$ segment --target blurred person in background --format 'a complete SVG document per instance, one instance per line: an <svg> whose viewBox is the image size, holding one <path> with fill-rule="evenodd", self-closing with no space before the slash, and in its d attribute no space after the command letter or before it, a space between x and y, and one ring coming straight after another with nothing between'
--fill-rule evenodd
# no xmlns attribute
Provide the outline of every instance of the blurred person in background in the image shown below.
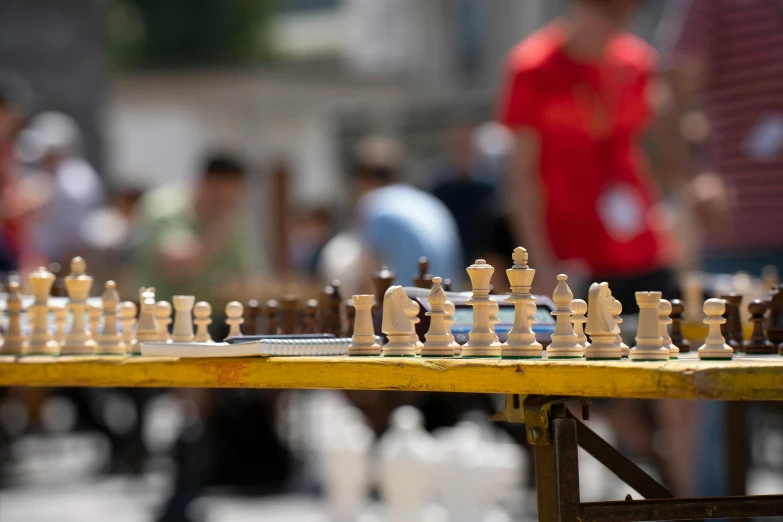
<svg viewBox="0 0 783 522"><path fill-rule="evenodd" d="M221 311L228 299L220 290L229 282L240 281L259 269L261 265L261 252L250 226L252 222L242 201L244 194L247 172L241 161L230 155L221 153L207 156L198 179L192 187L179 183L171 183L149 191L140 200L136 217L131 270L134 288L155 287L157 299L170 301L173 295L195 295L198 300L210 300L215 311Z"/></svg>
<svg viewBox="0 0 783 522"><path fill-rule="evenodd" d="M655 73L656 55L652 47L623 29L638 2L634 0L571 0L567 14L528 37L512 50L507 61L507 82L501 96L499 117L517 135L508 180L512 228L530 253L531 265L538 270L535 291L550 295L559 272L570 275L577 295L586 295L589 281L607 281L628 314L638 310L633 293L641 288L661 289L666 296L676 292L670 257L669 239L662 227L658 205L659 195L651 179L639 141L652 116L647 94Z"/></svg>
<svg viewBox="0 0 783 522"><path fill-rule="evenodd" d="M291 270L296 273L316 276L318 269L318 262L324 247L334 234L334 224L333 213L329 207L324 205L311 205L299 210L291 219L287 226L289 258Z"/></svg>
<svg viewBox="0 0 783 522"><path fill-rule="evenodd" d="M36 248L52 262L56 262L63 266L69 266L69 261L73 256L82 255L89 240L85 236L84 222L88 215L104 203L105 193L102 181L91 165L82 157L81 148L82 134L75 121L67 115L56 112L45 112L34 116L25 132L33 158L28 158L35 173L44 174L48 201L35 217L34 232Z"/></svg>

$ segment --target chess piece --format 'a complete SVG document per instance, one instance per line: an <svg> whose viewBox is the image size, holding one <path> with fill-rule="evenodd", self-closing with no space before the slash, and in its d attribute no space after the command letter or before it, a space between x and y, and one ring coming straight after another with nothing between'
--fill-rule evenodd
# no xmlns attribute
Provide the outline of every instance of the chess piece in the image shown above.
<svg viewBox="0 0 783 522"><path fill-rule="evenodd" d="M87 303L87 314L89 326L88 332L92 339L97 342L100 332L100 328L103 311L102 306L96 303Z"/></svg>
<svg viewBox="0 0 783 522"><path fill-rule="evenodd" d="M21 326L22 298L18 281L11 281L8 285L8 291L6 303L6 308L8 315L8 323L4 342L2 348L2 353L5 354L19 355L29 351L26 341L22 333Z"/></svg>
<svg viewBox="0 0 783 522"><path fill-rule="evenodd" d="M116 283L110 280L105 282L105 290L102 296L102 311L104 318L103 330L97 336L98 352L102 354L125 354L129 349L118 330L118 317L119 295L116 289Z"/></svg>
<svg viewBox="0 0 783 522"><path fill-rule="evenodd" d="M446 292L442 287L442 277L433 277L431 290L428 296L428 302L430 306L430 311L425 314L430 317L430 325L428 331L425 336L426 340L421 350L422 357L454 357L454 348L452 344L452 338L446 323L446 319L449 315L445 308L447 300Z"/></svg>
<svg viewBox="0 0 783 522"><path fill-rule="evenodd" d="M455 338L452 330L452 326L455 321L454 316L456 309L455 304L448 299L444 305L444 311L448 314L444 319L446 324L446 328L450 338L450 346L453 348L455 357L461 355L461 345L457 342Z"/></svg>
<svg viewBox="0 0 783 522"><path fill-rule="evenodd" d="M415 332L413 318L418 314L418 309L403 290L401 286L391 286L387 291L384 297L383 306L382 330L389 340L382 348L382 356L387 357L416 357L416 345L411 341L411 337Z"/></svg>
<svg viewBox="0 0 783 522"><path fill-rule="evenodd" d="M757 299L748 304L748 309L751 315L750 321L753 326L751 337L744 343L744 351L748 354L773 354L777 353L775 345L768 340L763 327L764 317L767 308L765 302Z"/></svg>
<svg viewBox="0 0 783 522"><path fill-rule="evenodd" d="M274 299L271 299L267 301L264 312L266 320L266 331L268 335L275 335L280 334L281 327L280 322L280 305L278 301Z"/></svg>
<svg viewBox="0 0 783 522"><path fill-rule="evenodd" d="M317 327L318 301L315 299L310 299L305 304L303 324L303 334L312 334L317 332Z"/></svg>
<svg viewBox="0 0 783 522"><path fill-rule="evenodd" d="M297 298L293 295L290 294L285 296L280 304L280 308L281 312L280 317L280 329L282 334L294 334L299 333L299 311Z"/></svg>
<svg viewBox="0 0 783 522"><path fill-rule="evenodd" d="M331 285L327 285L322 292L320 305L322 325L321 326L321 332L328 333L338 336L342 333L342 326L341 309L342 299L339 292L340 280L334 280Z"/></svg>
<svg viewBox="0 0 783 522"><path fill-rule="evenodd" d="M761 274L762 288L763 286L764 291L769 291L779 285L780 283L779 273L777 267L773 265L768 265L763 267Z"/></svg>
<svg viewBox="0 0 783 522"><path fill-rule="evenodd" d="M209 332L208 328L212 321L211 317L212 311L211 305L205 301L198 301L193 308L193 314L194 316L193 323L196 327L196 331L194 337L194 341L200 343L212 343L214 342Z"/></svg>
<svg viewBox="0 0 783 522"><path fill-rule="evenodd" d="M155 299L155 288L146 288L142 287L140 290L140 309L138 321L136 329L136 338L138 343L147 342L159 342L162 334L162 329L158 322L155 313L156 302Z"/></svg>
<svg viewBox="0 0 783 522"><path fill-rule="evenodd" d="M65 340L68 318L68 308L64 305L51 307L54 318L55 326L55 340L62 346Z"/></svg>
<svg viewBox="0 0 783 522"><path fill-rule="evenodd" d="M489 321L490 329L492 332L495 343L499 343L499 338L496 331L496 325L499 321L498 315L499 313L499 305L496 300L492 300L490 304L489 311Z"/></svg>
<svg viewBox="0 0 783 522"><path fill-rule="evenodd" d="M380 309L385 293L395 280L395 273L391 271L385 266L383 266L380 271L374 274L372 278L372 282L374 290L375 301L372 312L374 316Z"/></svg>
<svg viewBox="0 0 783 522"><path fill-rule="evenodd" d="M227 338L242 336L240 325L242 325L244 321L243 317L243 305L237 301L233 301L226 304L225 311L226 318L225 322L229 326L229 330Z"/></svg>
<svg viewBox="0 0 783 522"><path fill-rule="evenodd" d="M535 334L531 327L530 302L535 309L536 298L530 292L532 284L536 271L527 265L528 257L527 251L521 247L516 247L512 255L513 263L512 268L505 270L511 287L511 294L505 301L514 304L514 324L508 334L507 341L502 347L502 357L515 359L520 358L543 358L543 346L537 342Z"/></svg>
<svg viewBox="0 0 783 522"><path fill-rule="evenodd" d="M410 341L414 344L415 348L415 354L420 356L423 345L420 339L418 333L416 329L421 320L418 315L420 311L420 306L418 302L412 299L412 305L415 309L415 313L411 319L413 326L413 331L411 335Z"/></svg>
<svg viewBox="0 0 783 522"><path fill-rule="evenodd" d="M780 286L776 286L769 294L766 302L768 311L767 319L765 325L768 338L773 344L778 345L783 342L783 291Z"/></svg>
<svg viewBox="0 0 783 522"><path fill-rule="evenodd" d="M356 314L352 336L352 341L348 348L348 356L379 356L381 353L381 346L377 342L374 332L372 316L372 309L375 299L374 295L353 295L352 300Z"/></svg>
<svg viewBox="0 0 783 522"><path fill-rule="evenodd" d="M679 359L679 348L675 345L673 343L668 330L668 325L673 324L673 321L670 316L672 311L672 306L670 301L661 298L658 309L658 314L660 329L660 334L662 338L662 342L664 346L668 346L670 354L669 359Z"/></svg>
<svg viewBox="0 0 783 522"><path fill-rule="evenodd" d="M682 279L682 294L684 306L684 318L688 321L695 322L701 319L702 312L701 308L704 300L704 274L696 272L685 273Z"/></svg>
<svg viewBox="0 0 783 522"><path fill-rule="evenodd" d="M352 300L345 300L345 330L341 337L351 337L353 333L355 325L356 313L356 309L354 304Z"/></svg>
<svg viewBox="0 0 783 522"><path fill-rule="evenodd" d="M575 334L577 335L577 342L582 348L586 348L589 344L588 340L584 332L584 328L587 321L586 315L588 307L586 301L579 299L575 299L570 302L570 307L572 314L571 321L573 325Z"/></svg>
<svg viewBox="0 0 783 522"><path fill-rule="evenodd" d="M248 335L255 335L259 334L259 328L258 323L261 316L261 307L259 301L252 299L248 301L245 311L245 330Z"/></svg>
<svg viewBox="0 0 783 522"><path fill-rule="evenodd" d="M620 326L623 322L623 318L621 317L622 309L622 305L620 301L615 298L613 303L610 307L610 312L615 322L615 326L614 331L616 335L615 341L620 347L622 351L623 357L629 357L630 353L630 348L622 341L622 331Z"/></svg>
<svg viewBox="0 0 783 522"><path fill-rule="evenodd" d="M495 341L495 336L491 327L491 309L493 300L489 296L489 287L494 268L483 259L479 259L466 269L470 278L472 287L472 295L465 303L473 308L473 326L469 334L469 340L462 348L462 356L467 358L482 357L496 358L501 356L501 344Z"/></svg>
<svg viewBox="0 0 783 522"><path fill-rule="evenodd" d="M432 282L432 275L428 273L429 265L427 257L421 256L418 261L418 274L413 276L413 283L414 287L419 288L427 289L431 288Z"/></svg>
<svg viewBox="0 0 783 522"><path fill-rule="evenodd" d="M39 267L29 275L29 280L35 301L28 309L29 318L31 323L29 338L24 347L24 354L29 355L33 354L56 355L60 352L60 345L53 337L49 330L48 321L48 301L55 276L43 267ZM20 317L16 314L15 321Z"/></svg>
<svg viewBox="0 0 783 522"><path fill-rule="evenodd" d="M451 292L452 290L452 280L449 278L444 278L442 282L442 288L447 292Z"/></svg>
<svg viewBox="0 0 783 522"><path fill-rule="evenodd" d="M678 299L671 300L672 311L671 315L672 321L671 336L672 342L678 349L680 354L690 352L691 346L690 342L685 338L682 332L682 321L685 308L683 302Z"/></svg>
<svg viewBox="0 0 783 522"><path fill-rule="evenodd" d="M586 333L590 338L591 343L585 350L585 357L590 360L617 360L622 358L622 346L616 342L617 336L615 331L617 323L611 313L615 300L606 282L592 284L589 290L588 299L588 319L586 325Z"/></svg>
<svg viewBox="0 0 783 522"><path fill-rule="evenodd" d="M172 342L172 338L169 327L172 322L172 314L173 310L171 304L166 301L160 301L155 304L154 313L158 324L160 328L158 342Z"/></svg>
<svg viewBox="0 0 783 522"><path fill-rule="evenodd" d="M69 298L69 308L72 318L71 328L67 334L61 350L61 354L96 354L97 344L86 330L85 319L85 313L87 306L87 301L94 279L86 274L86 264L83 258L75 257L71 263L71 273L64 279Z"/></svg>
<svg viewBox="0 0 783 522"><path fill-rule="evenodd" d="M140 350L139 343L134 334L134 330L136 323L136 316L138 309L136 305L131 301L125 301L120 304L118 311L118 319L122 329L122 340L126 347L128 353L135 355L140 355Z"/></svg>
<svg viewBox="0 0 783 522"><path fill-rule="evenodd" d="M55 275L55 281L51 290L50 295L53 297L68 297L67 291L64 280L63 273L63 268L60 263L54 262L49 264L49 271Z"/></svg>
<svg viewBox="0 0 783 522"><path fill-rule="evenodd" d="M661 325L659 319L659 309L662 292L635 292L636 300L640 310L639 314L636 344L630 354L631 360L640 361L651 361L668 360L670 356L670 347L664 344L664 340L661 336Z"/></svg>
<svg viewBox="0 0 783 522"><path fill-rule="evenodd" d="M726 322L722 327L722 332L727 343L737 353L741 352L744 341L744 336L741 315L741 307L743 296L735 293L728 293L719 297L726 302Z"/></svg>
<svg viewBox="0 0 783 522"><path fill-rule="evenodd" d="M705 301L703 308L704 313L706 316L703 321L709 328L707 337L704 344L698 350L699 359L716 359L721 360L733 358L733 350L726 342L721 332L720 325L725 323L726 319L722 317L725 311L725 304L723 300L712 298Z"/></svg>
<svg viewBox="0 0 783 522"><path fill-rule="evenodd" d="M193 311L195 300L195 296L189 296L179 295L172 298L174 309L176 313L171 337L173 342L193 342L195 338L193 327Z"/></svg>
<svg viewBox="0 0 783 522"><path fill-rule="evenodd" d="M580 343L571 321L572 311L570 306L574 296L567 283L568 276L564 274L557 275L558 283L553 293L553 298L556 308L551 314L556 318L555 330L551 336L552 341L547 348L547 358L552 359L582 358L584 354L584 348Z"/></svg>

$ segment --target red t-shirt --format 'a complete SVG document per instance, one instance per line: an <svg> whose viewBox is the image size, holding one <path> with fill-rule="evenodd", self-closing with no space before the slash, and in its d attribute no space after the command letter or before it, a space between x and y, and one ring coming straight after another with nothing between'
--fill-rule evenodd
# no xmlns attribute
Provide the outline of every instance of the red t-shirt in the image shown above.
<svg viewBox="0 0 783 522"><path fill-rule="evenodd" d="M561 260L577 259L586 262L595 273L611 275L640 273L658 268L661 264L661 243L652 227L655 190L648 177L638 140L651 115L645 93L655 64L655 52L649 45L627 33L619 33L607 46L605 59L598 63L575 62L562 51L565 33L561 25L553 23L525 39L511 51L508 61L508 79L501 99L500 120L513 130L525 127L535 130L540 139L539 170L546 232L555 255Z"/></svg>

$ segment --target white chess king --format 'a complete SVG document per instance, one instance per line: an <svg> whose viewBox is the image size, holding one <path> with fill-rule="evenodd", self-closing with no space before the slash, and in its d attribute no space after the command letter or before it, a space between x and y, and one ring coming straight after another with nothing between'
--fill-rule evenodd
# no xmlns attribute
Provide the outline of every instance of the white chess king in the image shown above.
<svg viewBox="0 0 783 522"><path fill-rule="evenodd" d="M87 306L87 301L94 279L86 274L86 264L83 258L75 257L71 263L71 274L65 277L65 283L70 300L69 306L72 316L72 322L71 327L65 338L65 342L62 347L61 354L95 354L97 350L97 343L87 331L85 321L85 314Z"/></svg>
<svg viewBox="0 0 783 522"><path fill-rule="evenodd" d="M505 270L511 286L511 294L505 301L514 304L514 324L508 335L507 342L502 345L502 358L543 358L543 346L537 342L535 334L531 327L531 309L535 314L536 306L536 298L531 295L531 288L536 271L527 265L528 255L527 250L518 246L514 251L512 257L514 263L512 268Z"/></svg>

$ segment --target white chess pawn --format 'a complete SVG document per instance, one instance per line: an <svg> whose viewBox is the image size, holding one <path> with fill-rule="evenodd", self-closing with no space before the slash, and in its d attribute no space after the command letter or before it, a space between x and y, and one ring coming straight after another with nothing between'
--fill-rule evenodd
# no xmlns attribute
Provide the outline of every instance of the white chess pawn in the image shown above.
<svg viewBox="0 0 783 522"><path fill-rule="evenodd" d="M733 349L727 344L720 330L720 325L726 322L726 319L722 316L725 311L725 303L720 299L711 298L705 301L703 307L703 311L706 316L703 321L709 327L708 335L705 340L705 344L698 349L699 358L709 360L713 359L724 360L733 358Z"/></svg>
<svg viewBox="0 0 783 522"><path fill-rule="evenodd" d="M374 331L372 313L372 308L375 299L374 295L352 295L352 301L356 312L351 343L348 348L348 356L379 356L381 353L381 347L376 339Z"/></svg>
<svg viewBox="0 0 783 522"><path fill-rule="evenodd" d="M98 351L103 354L124 355L129 349L118 330L118 307L120 301L115 282L110 280L105 282L105 290L102 296L104 323L103 330L99 333L97 338L98 346Z"/></svg>
<svg viewBox="0 0 783 522"><path fill-rule="evenodd" d="M572 313L570 305L573 300L573 294L567 283L568 276L564 274L557 275L558 283L552 296L557 309L550 314L556 317L555 329L551 337L552 341L547 348L547 358L552 359L581 358L584 354L584 348L580 343L571 320Z"/></svg>
<svg viewBox="0 0 783 522"><path fill-rule="evenodd" d="M192 316L195 300L195 296L174 296L172 299L174 308L176 312L173 328L172 337L173 342L192 342L195 337L193 329L193 316Z"/></svg>
<svg viewBox="0 0 783 522"><path fill-rule="evenodd" d="M155 288L146 288L142 287L140 290L140 309L138 321L136 329L136 339L138 343L147 342L159 342L161 337L161 328L155 315Z"/></svg>
<svg viewBox="0 0 783 522"><path fill-rule="evenodd" d="M543 347L537 340L531 326L531 302L534 316L536 299L530 292L532 284L536 271L527 265L528 255L527 251L521 247L516 247L512 256L514 263L512 268L505 270L511 286L511 294L505 301L514 304L515 310L513 327L508 334L507 342L502 346L502 358L543 358Z"/></svg>
<svg viewBox="0 0 783 522"><path fill-rule="evenodd" d="M54 317L55 327L55 338L61 345L65 342L65 338L67 329L68 315L68 309L64 304L59 306L53 306L51 309Z"/></svg>
<svg viewBox="0 0 783 522"><path fill-rule="evenodd" d="M69 298L69 307L72 318L71 328L67 334L61 352L63 354L96 354L97 344L88 331L85 324L85 314L87 307L87 301L94 279L86 274L86 264L83 258L75 257L71 263L71 273L64 278Z"/></svg>
<svg viewBox="0 0 783 522"><path fill-rule="evenodd" d="M212 311L211 305L205 301L201 301L196 303L193 309L194 318L193 322L196 327L196 332L194 338L195 342L204 343L212 343L214 342L209 332L208 328L212 321L211 317Z"/></svg>
<svg viewBox="0 0 783 522"><path fill-rule="evenodd" d="M134 330L136 322L137 306L132 301L125 301L120 304L118 311L118 319L122 329L122 339L128 353L135 355L140 355L140 350L139 344L134 334Z"/></svg>
<svg viewBox="0 0 783 522"><path fill-rule="evenodd" d="M499 304L492 298L489 309L489 322L490 328L493 334L495 343L499 343L499 338L496 331L496 325L499 321L498 315L499 313Z"/></svg>
<svg viewBox="0 0 783 522"><path fill-rule="evenodd" d="M21 329L22 298L18 281L11 281L8 285L8 293L6 303L6 307L8 315L8 325L4 342L2 349L3 354L21 355L27 351L27 343Z"/></svg>
<svg viewBox="0 0 783 522"><path fill-rule="evenodd" d="M60 345L54 338L49 330L48 319L48 302L55 276L43 267L40 267L29 275L29 281L33 291L34 303L27 309L31 323L29 338L24 347L24 354L32 354L57 355L60 351Z"/></svg>
<svg viewBox="0 0 783 522"><path fill-rule="evenodd" d="M587 320L586 314L588 307L586 301L579 299L573 299L570 304L570 308L572 312L571 322L573 323L575 333L578 339L578 343L585 349L589 344L588 340L584 332L584 327Z"/></svg>
<svg viewBox="0 0 783 522"><path fill-rule="evenodd" d="M622 305L620 301L614 298L614 303L610 307L610 312L616 324L614 331L616 335L615 341L620 347L622 351L623 357L629 357L630 353L630 348L623 341L621 335L622 331L620 326L624 321L621 316L622 310Z"/></svg>
<svg viewBox="0 0 783 522"><path fill-rule="evenodd" d="M670 353L669 347L663 344L658 313L662 292L635 292L636 300L640 310L639 314L636 344L631 350L630 359L638 361L651 361L668 360Z"/></svg>
<svg viewBox="0 0 783 522"><path fill-rule="evenodd" d="M87 308L87 314L89 326L89 334L93 340L97 342L100 331L100 327L103 311L101 305L94 303L88 303Z"/></svg>
<svg viewBox="0 0 783 522"><path fill-rule="evenodd" d="M228 337L237 337L242 336L241 328L240 327L244 322L243 316L244 310L243 304L237 301L233 301L226 304L225 311L226 318L225 322L229 327Z"/></svg>
<svg viewBox="0 0 783 522"><path fill-rule="evenodd" d="M412 340L412 336L415 332L413 321L419 311L418 307L407 295L400 285L390 286L384 294L382 324L382 332L387 336L388 341L382 348L382 356L387 357L416 357L416 345Z"/></svg>
<svg viewBox="0 0 783 522"><path fill-rule="evenodd" d="M461 352L461 346L456 340L452 330L452 326L455 321L454 315L456 312L456 308L453 302L448 299L444 305L444 311L446 311L447 315L444 320L445 321L447 330L450 337L450 344L454 351L454 356L459 356Z"/></svg>
<svg viewBox="0 0 783 522"><path fill-rule="evenodd" d="M607 282L592 284L589 290L588 299L588 316L585 333L590 336L590 343L585 350L585 358L591 360L618 360L622 358L622 347L617 341L617 335L615 331L617 327L617 323L610 312L615 306L615 300L611 293Z"/></svg>
<svg viewBox="0 0 783 522"><path fill-rule="evenodd" d="M679 359L679 348L675 345L673 343L668 331L668 325L674 321L669 317L672 312L672 305L667 299L661 299L658 309L658 315L660 326L660 333L663 340L663 345L668 347L670 351L670 359Z"/></svg>
<svg viewBox="0 0 783 522"><path fill-rule="evenodd" d="M466 269L470 278L472 287L472 295L465 303L473 308L473 326L469 334L469 341L462 346L462 357L467 358L499 358L501 354L501 344L495 341L495 335L492 330L491 319L491 309L493 301L489 296L490 281L495 269L483 259L479 259Z"/></svg>
<svg viewBox="0 0 783 522"><path fill-rule="evenodd" d="M428 331L425 336L426 341L423 346L420 354L424 357L454 357L454 348L452 344L452 338L446 323L446 320L449 314L445 309L447 298L446 293L441 284L442 282L442 277L432 277L432 287L428 296L428 300L431 310L425 314L430 317L430 325Z"/></svg>
<svg viewBox="0 0 783 522"><path fill-rule="evenodd" d="M166 301L160 301L155 304L154 313L158 324L160 327L160 332L158 340L160 342L165 342L169 343L173 341L170 333L169 326L172 322L172 305Z"/></svg>
<svg viewBox="0 0 783 522"><path fill-rule="evenodd" d="M416 331L416 327L420 322L421 320L418 316L420 310L420 306L418 302L414 300L411 300L416 312L415 313L411 320L413 324L413 332L411 335L411 341L415 346L415 353L417 356L421 354L423 344L420 340L417 332Z"/></svg>

